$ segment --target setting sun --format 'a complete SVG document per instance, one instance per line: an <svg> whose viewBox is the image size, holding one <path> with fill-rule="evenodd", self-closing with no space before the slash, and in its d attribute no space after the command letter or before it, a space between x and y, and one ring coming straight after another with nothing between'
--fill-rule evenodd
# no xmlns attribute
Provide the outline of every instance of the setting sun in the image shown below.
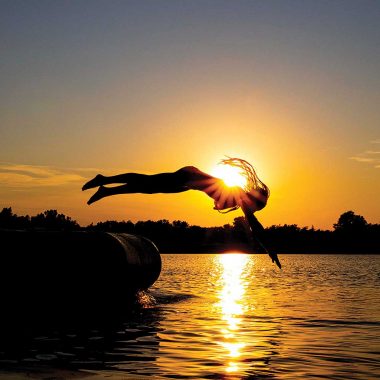
<svg viewBox="0 0 380 380"><path fill-rule="evenodd" d="M240 168L234 167L233 166L218 164L212 171L212 175L219 178L223 180L225 184L229 187L235 186L239 186L243 188L246 186L247 180L245 176L243 174Z"/></svg>

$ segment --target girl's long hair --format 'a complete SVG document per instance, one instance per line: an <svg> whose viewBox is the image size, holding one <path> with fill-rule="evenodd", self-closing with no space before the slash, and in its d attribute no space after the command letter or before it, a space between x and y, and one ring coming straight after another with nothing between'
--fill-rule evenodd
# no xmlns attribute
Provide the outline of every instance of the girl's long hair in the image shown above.
<svg viewBox="0 0 380 380"><path fill-rule="evenodd" d="M221 160L219 164L229 165L241 169L241 173L246 179L246 184L243 188L245 192L249 193L253 190L255 190L266 196L268 198L270 193L269 188L261 181L257 175L255 170L251 164L247 161L239 158L234 158L228 157ZM232 211L238 208L236 206L226 212Z"/></svg>

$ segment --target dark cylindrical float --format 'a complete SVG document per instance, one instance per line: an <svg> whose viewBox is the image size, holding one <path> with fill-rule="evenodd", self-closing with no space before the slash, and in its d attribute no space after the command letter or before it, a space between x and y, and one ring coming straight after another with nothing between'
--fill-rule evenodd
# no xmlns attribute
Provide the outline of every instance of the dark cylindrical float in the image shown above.
<svg viewBox="0 0 380 380"><path fill-rule="evenodd" d="M42 310L51 315L63 314L68 315L95 313L103 314L127 305L138 291L146 289L156 281L161 271L161 258L156 246L146 238L123 233L28 231L18 231L0 230L0 295L3 306L2 315L10 315L14 312L32 314Z"/></svg>

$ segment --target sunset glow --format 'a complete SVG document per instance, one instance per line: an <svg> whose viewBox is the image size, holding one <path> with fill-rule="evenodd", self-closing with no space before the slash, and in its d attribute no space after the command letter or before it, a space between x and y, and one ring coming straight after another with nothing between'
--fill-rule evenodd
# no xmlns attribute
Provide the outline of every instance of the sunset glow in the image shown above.
<svg viewBox="0 0 380 380"><path fill-rule="evenodd" d="M244 176L239 168L226 165L217 165L212 172L212 175L219 178L223 180L225 184L229 187L238 186L244 188L247 182L246 177Z"/></svg>
<svg viewBox="0 0 380 380"><path fill-rule="evenodd" d="M250 162L271 192L268 204L258 215L263 225L294 224L330 229L343 211L351 210L364 216L369 223L379 223L380 207L378 197L380 186L379 82L375 80L380 69L377 58L380 7L378 2L350 2L348 7L328 2L298 2L296 7L290 2L223 2L216 8L212 2L145 2L82 2L46 2L31 0L27 2L7 1L2 3L0 15L2 56L0 99L0 205L11 208L19 215L34 215L47 209L56 209L85 225L107 220L184 220L191 224L203 226L222 226L240 215L238 211L223 215L214 211L212 200L198 192L146 196L139 194L112 197L90 206L86 204L91 192L81 193L81 185L98 174L113 175L125 172L150 174L175 171L184 166L191 165L224 179L227 186L244 186L244 179L231 168L216 164L223 157L239 157ZM352 183L362 191L359 197L353 189Z"/></svg>

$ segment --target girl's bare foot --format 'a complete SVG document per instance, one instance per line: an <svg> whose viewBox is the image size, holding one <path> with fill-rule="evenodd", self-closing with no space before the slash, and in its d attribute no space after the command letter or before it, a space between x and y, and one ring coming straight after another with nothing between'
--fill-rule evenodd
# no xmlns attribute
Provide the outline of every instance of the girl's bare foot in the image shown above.
<svg viewBox="0 0 380 380"><path fill-rule="evenodd" d="M91 180L86 183L85 184L82 188L82 191L92 188L97 187L103 185L104 176L103 176L99 174Z"/></svg>
<svg viewBox="0 0 380 380"><path fill-rule="evenodd" d="M106 196L106 188L102 186L100 186L94 195L88 200L87 204L89 205L101 199Z"/></svg>

